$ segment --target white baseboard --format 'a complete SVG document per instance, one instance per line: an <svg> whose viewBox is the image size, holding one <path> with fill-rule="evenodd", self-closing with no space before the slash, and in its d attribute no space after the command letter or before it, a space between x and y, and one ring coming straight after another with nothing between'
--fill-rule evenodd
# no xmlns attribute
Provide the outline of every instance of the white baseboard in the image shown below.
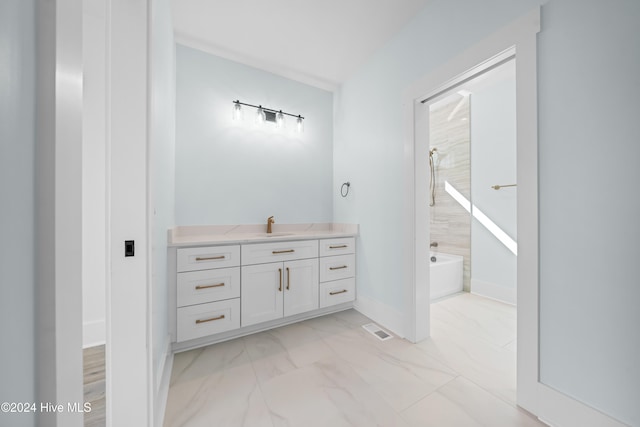
<svg viewBox="0 0 640 427"><path fill-rule="evenodd" d="M516 305L517 297L517 289L514 287L510 288L491 283L478 280L472 278L470 288L471 293L499 301L514 305Z"/></svg>
<svg viewBox="0 0 640 427"><path fill-rule="evenodd" d="M353 305L357 311L373 320L377 324L392 332L399 337L404 338L405 336L404 330L405 320L403 313L388 305L364 296L358 295L356 300Z"/></svg>
<svg viewBox="0 0 640 427"><path fill-rule="evenodd" d="M582 403L539 382L538 386L539 404L539 410L538 414L541 421L553 427L625 427L626 425L597 410Z"/></svg>
<svg viewBox="0 0 640 427"><path fill-rule="evenodd" d="M95 346L102 345L106 343L106 328L105 319L95 321L87 322L83 322L83 348L87 348Z"/></svg>
<svg viewBox="0 0 640 427"><path fill-rule="evenodd" d="M170 336L167 335L164 348L165 347L163 360L156 374L156 384L154 400L155 405L154 424L157 427L162 427L164 423L164 417L166 410L166 405L169 391L171 374L173 365L174 354L171 350L171 343Z"/></svg>

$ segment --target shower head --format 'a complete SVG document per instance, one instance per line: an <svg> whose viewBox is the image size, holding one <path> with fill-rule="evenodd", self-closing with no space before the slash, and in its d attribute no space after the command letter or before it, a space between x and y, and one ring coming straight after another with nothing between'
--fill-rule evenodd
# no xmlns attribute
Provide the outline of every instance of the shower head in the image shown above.
<svg viewBox="0 0 640 427"><path fill-rule="evenodd" d="M433 155L437 150L437 148L433 148L429 151L429 155L432 156L433 156Z"/></svg>

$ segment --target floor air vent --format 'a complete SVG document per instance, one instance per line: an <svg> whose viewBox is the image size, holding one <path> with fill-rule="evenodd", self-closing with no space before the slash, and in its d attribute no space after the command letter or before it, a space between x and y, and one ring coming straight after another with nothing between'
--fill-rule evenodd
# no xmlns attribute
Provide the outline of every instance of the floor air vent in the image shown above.
<svg viewBox="0 0 640 427"><path fill-rule="evenodd" d="M372 323L361 326L365 329L365 330L377 337L379 340L383 341L388 340L393 338L393 336L388 332L384 330L377 325L373 323Z"/></svg>

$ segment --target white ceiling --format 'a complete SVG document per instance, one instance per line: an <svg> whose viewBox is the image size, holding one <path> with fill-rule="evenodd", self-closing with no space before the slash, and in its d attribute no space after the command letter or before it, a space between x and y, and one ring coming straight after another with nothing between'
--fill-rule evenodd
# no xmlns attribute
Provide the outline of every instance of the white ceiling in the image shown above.
<svg viewBox="0 0 640 427"><path fill-rule="evenodd" d="M220 56L326 89L332 90L342 82L418 12L430 0L172 0L172 12L177 42L205 50Z"/></svg>

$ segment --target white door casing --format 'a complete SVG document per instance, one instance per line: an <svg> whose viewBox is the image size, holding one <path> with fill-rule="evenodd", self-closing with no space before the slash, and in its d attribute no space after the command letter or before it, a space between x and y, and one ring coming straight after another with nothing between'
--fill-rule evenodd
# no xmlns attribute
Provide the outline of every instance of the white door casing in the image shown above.
<svg viewBox="0 0 640 427"><path fill-rule="evenodd" d="M515 50L517 64L516 73L518 208L518 237L519 243L518 266L518 342L517 371L518 385L517 398L518 404L533 413L537 413L538 407L538 231L537 208L537 125L536 36L540 29L540 12L538 8L490 36L414 83L405 94L406 113L405 170L406 207L405 249L410 255L405 264L405 275L411 282L406 294L408 320L406 337L415 342L429 337L429 272L428 268L429 215L427 195L428 176L425 164L428 154L429 141L428 130L429 123L428 106L421 101L443 91L491 66L510 50Z"/></svg>

